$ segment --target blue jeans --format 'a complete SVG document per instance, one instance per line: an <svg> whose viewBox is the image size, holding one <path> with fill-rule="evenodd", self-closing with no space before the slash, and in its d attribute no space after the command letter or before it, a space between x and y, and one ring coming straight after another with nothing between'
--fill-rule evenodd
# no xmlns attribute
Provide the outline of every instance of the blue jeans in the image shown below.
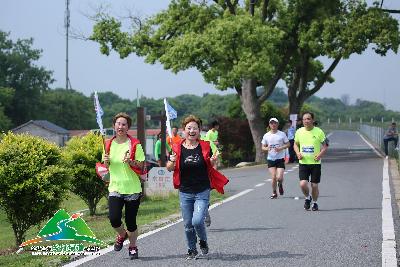
<svg viewBox="0 0 400 267"><path fill-rule="evenodd" d="M187 242L188 247L191 251L196 249L197 237L201 240L207 241L206 229L204 222L205 216L208 209L210 194L210 189L205 189L207 190L197 193L189 193L179 192L180 204L183 220Z"/></svg>

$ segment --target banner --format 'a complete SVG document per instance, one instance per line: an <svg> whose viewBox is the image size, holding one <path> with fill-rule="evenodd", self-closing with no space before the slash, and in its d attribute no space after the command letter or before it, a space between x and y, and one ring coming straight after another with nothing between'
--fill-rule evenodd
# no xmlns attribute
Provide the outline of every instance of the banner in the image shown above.
<svg viewBox="0 0 400 267"><path fill-rule="evenodd" d="M164 103L166 116L167 120L166 121L166 126L168 134L172 139L172 132L171 127L170 120L177 118L177 111L170 106L167 101L165 97L164 99Z"/></svg>

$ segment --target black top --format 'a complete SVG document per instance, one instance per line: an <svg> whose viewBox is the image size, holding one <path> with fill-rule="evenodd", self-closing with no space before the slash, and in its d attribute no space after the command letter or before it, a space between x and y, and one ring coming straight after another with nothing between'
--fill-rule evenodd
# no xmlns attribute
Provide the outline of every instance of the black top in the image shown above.
<svg viewBox="0 0 400 267"><path fill-rule="evenodd" d="M180 170L181 177L180 180L180 191L187 193L198 193L210 188L210 183L207 171L207 167L203 157L200 144L196 148L192 149L188 149L181 145Z"/></svg>

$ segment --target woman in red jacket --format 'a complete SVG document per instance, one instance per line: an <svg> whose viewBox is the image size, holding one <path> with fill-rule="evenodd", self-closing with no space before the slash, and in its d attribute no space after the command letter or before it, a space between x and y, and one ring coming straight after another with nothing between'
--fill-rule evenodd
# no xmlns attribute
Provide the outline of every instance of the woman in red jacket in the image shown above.
<svg viewBox="0 0 400 267"><path fill-rule="evenodd" d="M212 155L209 142L200 140L201 123L197 117L190 115L183 120L182 127L184 130L185 138L178 144L173 144L173 152L167 164L168 171L174 171L173 180L175 188L179 189L180 204L181 208L188 248L187 259L195 259L198 253L196 245L197 237L200 239L199 243L202 254L207 254L209 249L208 247L206 230L204 222L205 215L208 208L210 195L210 191L213 187L219 192L223 193L223 187L228 181L228 179L212 167L216 164L217 159L217 155Z"/></svg>

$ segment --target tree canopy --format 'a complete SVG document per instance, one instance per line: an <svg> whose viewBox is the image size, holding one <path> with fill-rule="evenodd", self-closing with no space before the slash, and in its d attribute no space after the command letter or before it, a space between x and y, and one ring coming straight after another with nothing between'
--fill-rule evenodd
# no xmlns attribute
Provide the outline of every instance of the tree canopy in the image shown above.
<svg viewBox="0 0 400 267"><path fill-rule="evenodd" d="M122 22L104 13L98 14L91 39L99 43L101 52L108 55L113 49L123 58L132 53L144 57L147 63L160 62L165 68L175 72L192 68L199 70L207 82L214 84L217 89L222 90L234 87L240 98L242 107L250 126L254 143L260 143L263 130L260 109L261 105L272 93L280 79L286 80L289 90L289 113L298 113L305 100L322 88L324 83L333 81L331 74L341 59L345 59L354 53L362 53L370 44L374 44L376 52L383 55L390 49L396 52L400 40L397 21L376 5L368 8L364 0L331 1L313 0L249 0L242 2L235 0L194 1L186 0L172 0L167 9L146 20L134 19L131 25L132 32L125 31ZM319 59L321 57L331 58L332 62L326 69ZM261 148L256 145L256 161L263 160ZM264 86L265 90L263 94L257 95L256 90L257 86Z"/></svg>

